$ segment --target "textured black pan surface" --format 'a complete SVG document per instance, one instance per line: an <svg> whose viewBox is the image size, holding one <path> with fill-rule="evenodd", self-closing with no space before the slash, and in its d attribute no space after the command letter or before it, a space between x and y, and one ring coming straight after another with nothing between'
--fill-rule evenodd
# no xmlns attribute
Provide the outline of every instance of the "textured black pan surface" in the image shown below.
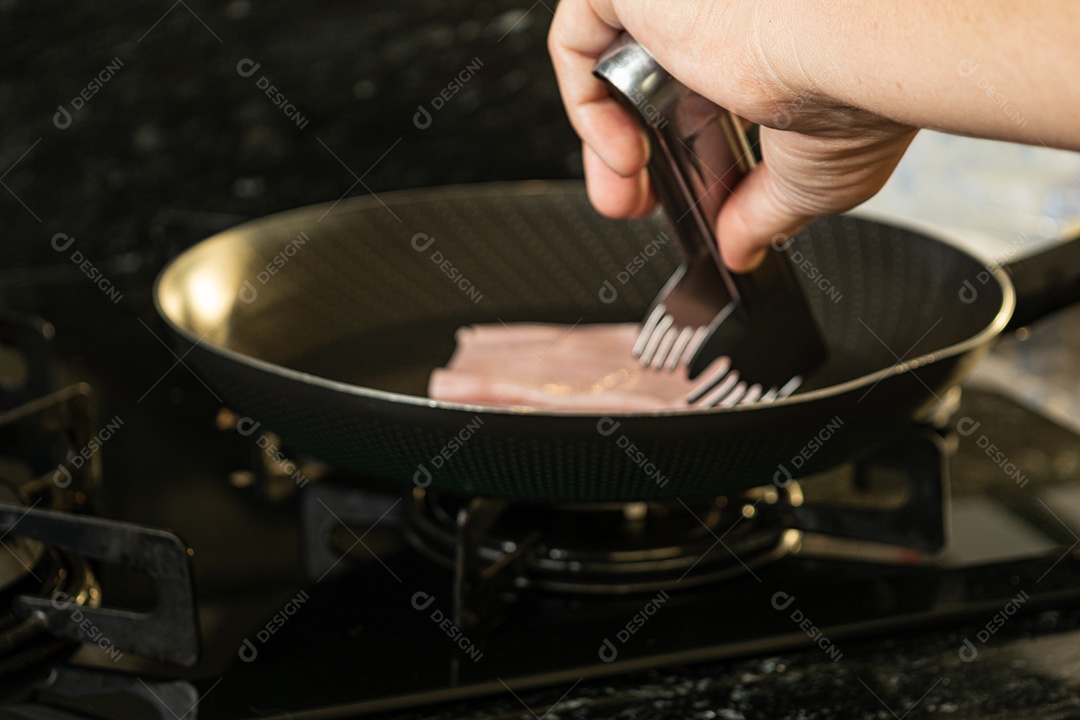
<svg viewBox="0 0 1080 720"><path fill-rule="evenodd" d="M237 410L326 461L405 487L418 479L444 491L550 502L634 500L715 495L772 482L781 464L801 476L867 452L906 428L967 371L1006 321L1013 304L1009 281L959 249L912 231L851 217L822 218L800 234L790 248L831 356L800 394L782 403L742 409L613 416L621 424L607 436L597 430L601 416L506 411L438 403L423 398L429 372L449 359L456 327L474 322L636 322L679 260L673 236L661 220L615 221L597 216L577 183L524 183L401 192L293 211L252 222L207 240L176 259L158 281L157 304L184 345L200 338L189 359ZM637 256L645 262L628 282L626 271Z"/></svg>

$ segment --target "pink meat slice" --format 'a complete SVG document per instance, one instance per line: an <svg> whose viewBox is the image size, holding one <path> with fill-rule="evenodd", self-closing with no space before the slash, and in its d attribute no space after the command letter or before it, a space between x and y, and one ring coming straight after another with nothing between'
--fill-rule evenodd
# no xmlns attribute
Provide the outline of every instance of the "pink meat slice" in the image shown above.
<svg viewBox="0 0 1080 720"><path fill-rule="evenodd" d="M482 405L585 412L644 411L686 407L685 395L697 384L687 379L685 368L672 372L643 369L631 353L640 327L633 323L621 324L566 325L544 324L477 325L460 328L456 334L456 349L447 366L433 371L429 383L429 395L432 399Z"/></svg>

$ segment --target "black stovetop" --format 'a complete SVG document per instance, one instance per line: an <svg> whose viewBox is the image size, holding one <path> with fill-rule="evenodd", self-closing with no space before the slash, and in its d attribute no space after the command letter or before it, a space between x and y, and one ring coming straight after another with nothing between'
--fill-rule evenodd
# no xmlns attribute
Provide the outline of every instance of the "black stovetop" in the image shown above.
<svg viewBox="0 0 1080 720"><path fill-rule="evenodd" d="M410 564L390 526L367 538L401 583L379 563L344 561L345 572L315 584L304 574L298 497L266 503L232 473L251 466L249 443L233 431L217 430L218 403L157 338L165 336L148 300L151 281L165 259L202 236L238 220L340 196L353 180L328 150L362 172L374 191L458 182L580 176L578 146L562 114L542 43L550 16L543 3L425 3L399 8L374 3L258 4L238 0L209 7L168 2L118 14L108 4L0 4L0 171L3 175L0 305L45 316L55 325L59 382L91 382L102 418L123 417L125 426L103 448L102 515L176 530L191 546L206 645L203 665L191 674L125 660L138 677L84 649L54 677L53 687L83 700L51 696L54 706L94 704L97 717L240 716L271 715L362 698L372 689L417 694L430 676L450 676L449 639L429 617L445 598L446 573ZM954 539L951 559L932 569L887 570L795 558L698 598L690 611L675 597L621 648L620 662L642 656L664 631L678 646L665 669L624 669L615 678L586 678L573 658L592 657L652 596L617 605L583 602L557 621L558 633L536 628L552 603L520 607L477 664L459 667L460 678L476 677L481 664L491 691L481 700L442 699L433 709L384 713L387 718L573 717L870 718L945 713L957 718L1080 717L1080 613L1071 601L1079 575L1069 545L1078 527L1075 492L1080 483L1080 445L1073 434L995 394L967 392L960 414L983 421L978 433L958 438L961 452L952 462ZM65 232L124 296L115 304L49 242ZM475 77L421 129L412 120L462 67L480 61ZM240 659L243 644L301 593L309 595L249 664ZM53 117L117 57L123 64L62 129ZM0 716L24 717L14 705L34 700L29 683L0 680ZM819 626L842 656L837 662L791 621L795 609ZM978 634L1021 591L1034 598L982 643ZM309 122L300 128L256 84L265 75ZM984 436L1031 481L1021 489L979 441ZM910 615L901 631L872 621L883 606ZM104 568L102 582L122 596L129 579ZM536 689L515 679L530 667L550 673ZM419 588L437 598L423 615L410 604ZM693 651L696 642L720 634L725 650ZM770 605L779 590L797 599L783 613ZM1059 337L1080 320L1075 313L1044 334ZM262 65L248 78L236 70L244 58ZM1066 526L1054 527L1042 504L1061 513ZM974 661L964 659L965 639L977 645ZM970 565L993 559L998 564L984 573ZM367 646L376 637L385 643L376 655ZM953 616L963 597L976 601ZM869 625L844 630L856 618Z"/></svg>
<svg viewBox="0 0 1080 720"><path fill-rule="evenodd" d="M1080 562L1073 552L1080 519L1080 444L1072 432L1003 396L968 388L957 417L980 421L977 433L950 435L959 448L952 460L952 537L944 556L925 566L885 567L813 558L811 537L806 551L721 586L690 594L672 592L640 632L617 636L656 592L620 599L574 598L552 593L524 597L489 634L473 636L482 655L477 662L462 660L433 612L450 613L450 574L417 556L401 539L398 507L377 522L393 499L365 495L369 534L354 529L376 555L357 550L334 565L304 560L313 554L297 520L324 506L346 516L335 493L343 478L316 481L285 500L266 501L232 473L251 467L249 440L219 425L219 404L197 380L159 343L150 311L105 325L82 304L97 288L71 283L63 293L21 290L22 307L34 307L56 324L60 380L87 379L97 389L102 418L123 417L126 425L102 448L105 476L100 514L175 530L192 546L204 646L203 661L191 671L144 662L129 654L118 662L86 646L35 692L30 678L0 686L0 716L30 699L124 717L135 706L151 718L193 707L204 717L303 717L302 709L322 708L325 716L348 717L431 701L436 709L398 711L385 717L529 717L522 702L540 714L558 700L553 716L627 717L806 717L811 708L822 717L869 717L947 709L956 717L1072 717L1076 710L1075 671L1080 659ZM808 499L832 500L843 493L842 472L803 483ZM1080 317L1074 311L1033 329L1024 345L1056 338ZM114 598L125 596L128 578L102 570L103 583ZM617 640L619 658L611 664L597 661L605 639ZM1010 602L1021 611L987 632ZM270 633L266 625L290 610L287 621ZM105 326L117 342L93 342ZM990 442L1012 465L986 453ZM1010 339L1001 356L1022 344ZM822 633L799 627L804 620Z"/></svg>

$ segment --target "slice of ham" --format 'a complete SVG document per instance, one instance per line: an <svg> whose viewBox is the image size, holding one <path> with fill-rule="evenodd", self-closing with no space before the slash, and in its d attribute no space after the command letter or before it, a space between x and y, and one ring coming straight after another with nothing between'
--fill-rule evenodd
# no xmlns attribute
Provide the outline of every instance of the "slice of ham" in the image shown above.
<svg viewBox="0 0 1080 720"><path fill-rule="evenodd" d="M631 353L640 327L634 323L566 326L546 324L478 325L460 328L456 334L457 347L446 368L436 369L429 379L429 395L432 399L482 405L583 412L638 411L685 408L687 394L697 383L687 379L685 367L673 372L643 369Z"/></svg>

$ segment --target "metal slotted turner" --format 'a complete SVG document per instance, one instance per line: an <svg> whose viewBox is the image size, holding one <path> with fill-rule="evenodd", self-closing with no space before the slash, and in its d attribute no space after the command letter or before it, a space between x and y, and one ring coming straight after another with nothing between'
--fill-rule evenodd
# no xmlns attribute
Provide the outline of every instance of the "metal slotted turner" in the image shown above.
<svg viewBox="0 0 1080 720"><path fill-rule="evenodd" d="M734 274L723 265L714 229L715 217L737 183L754 167L755 161L741 119L674 80L639 43L625 33L602 55L594 71L644 129L651 145L648 168L652 185L676 231L685 260L656 297L644 320L633 352L643 365L665 372L687 366L690 379L702 378L686 400L695 406L708 407L767 402L788 396L798 388L804 377L825 359L825 345L785 252L777 248L751 273Z"/></svg>

